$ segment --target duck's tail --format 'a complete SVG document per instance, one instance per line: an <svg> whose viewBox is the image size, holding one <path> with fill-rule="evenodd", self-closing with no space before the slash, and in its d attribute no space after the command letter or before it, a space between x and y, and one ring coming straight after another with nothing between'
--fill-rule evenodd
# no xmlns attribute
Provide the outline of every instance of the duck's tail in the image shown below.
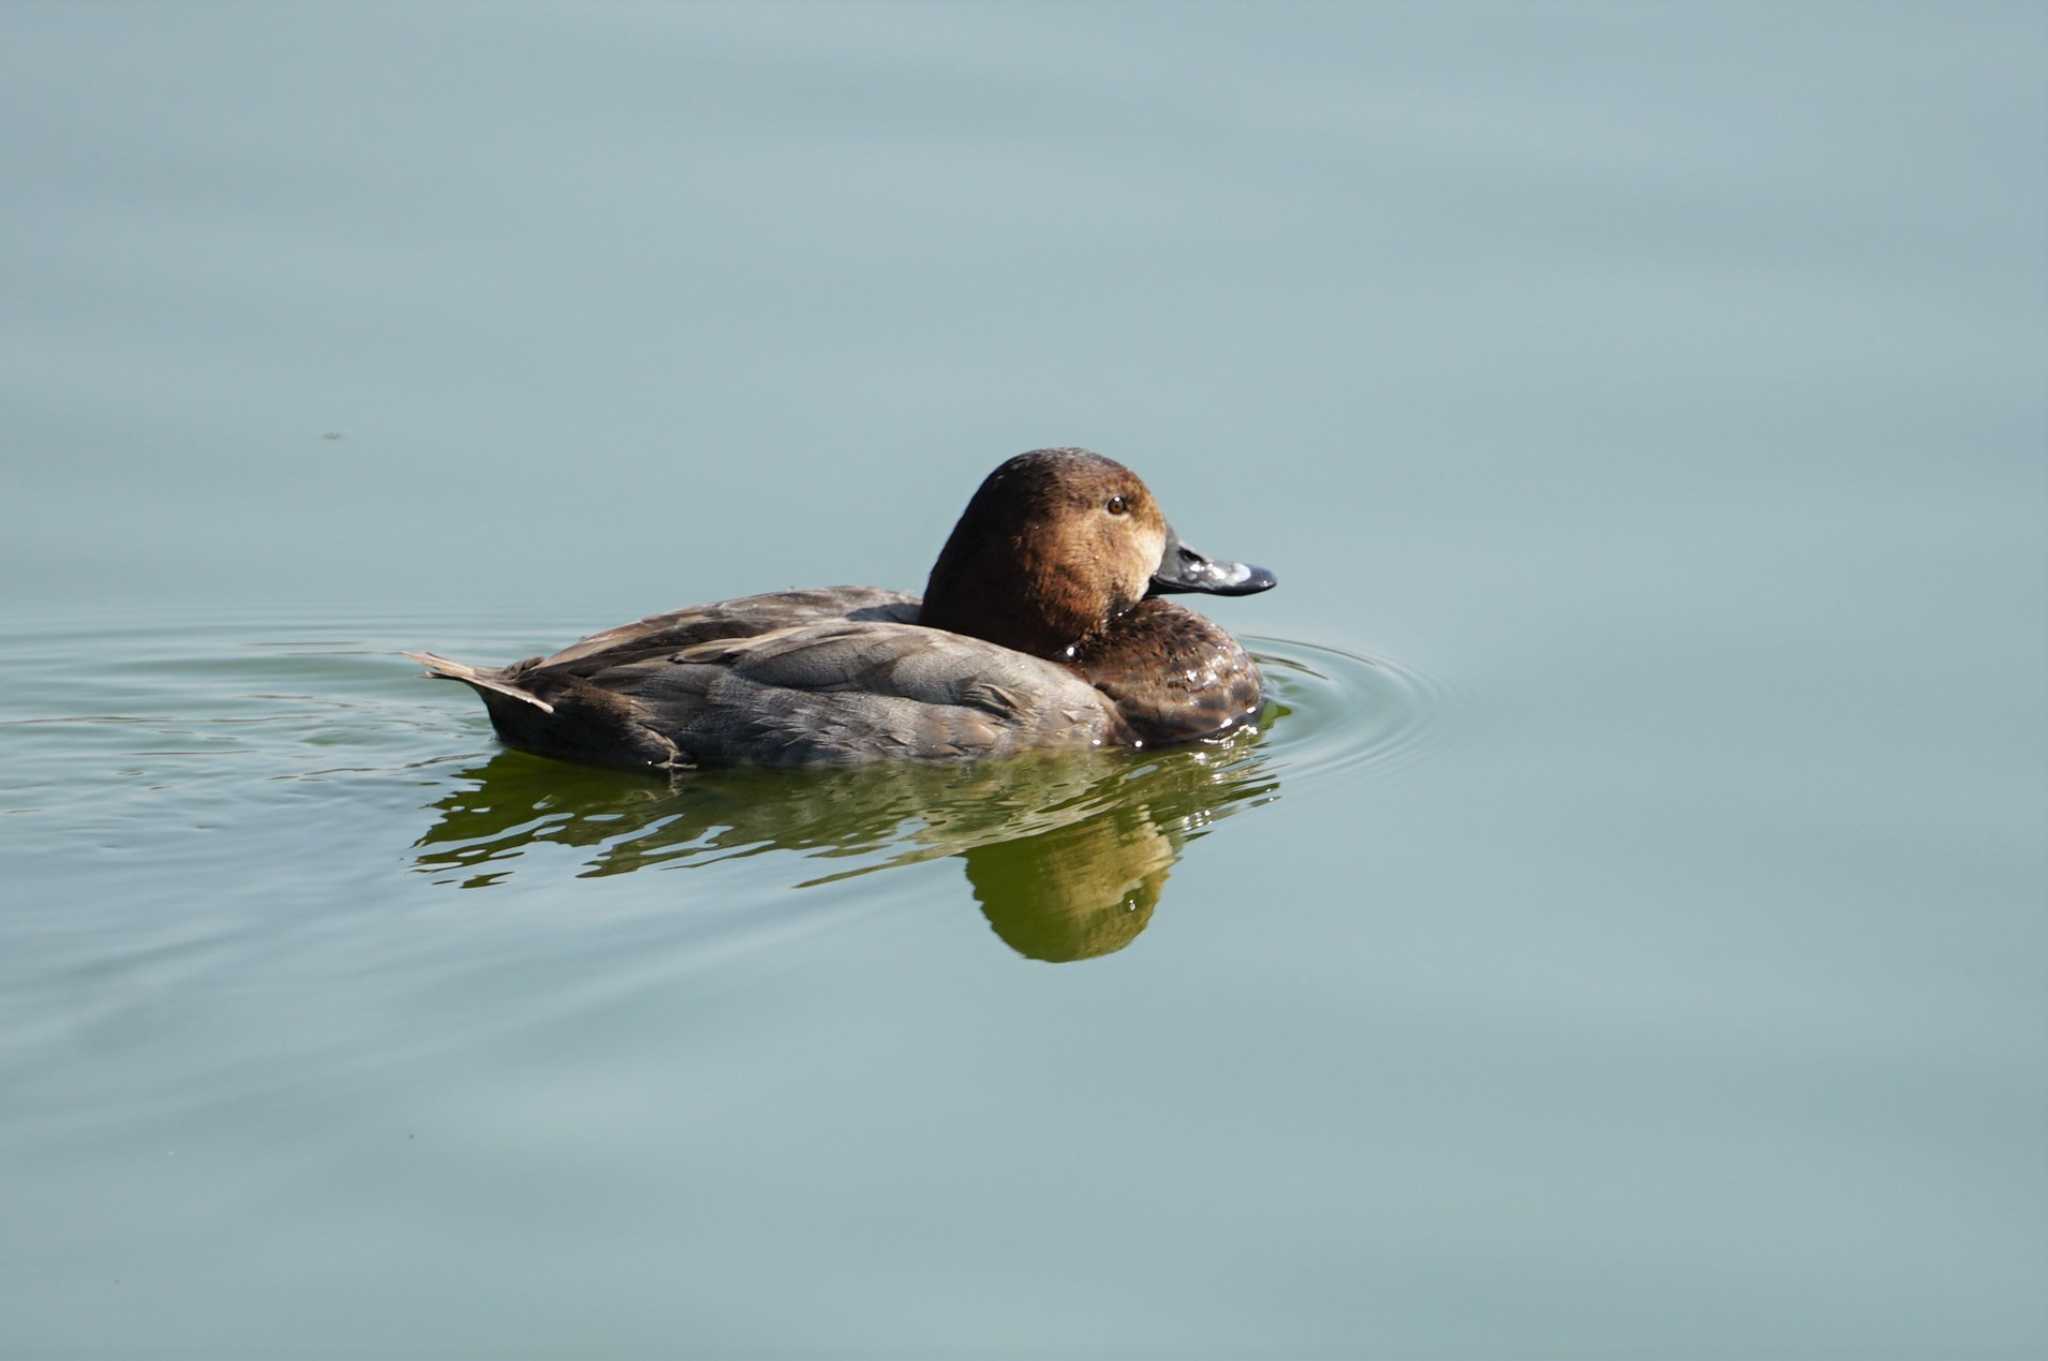
<svg viewBox="0 0 2048 1361"><path fill-rule="evenodd" d="M486 691L531 705L548 714L555 712L553 705L507 680L502 673L494 669L480 669L426 652L404 652L403 656L418 662L427 668L427 675L433 678L461 681L482 693Z"/></svg>

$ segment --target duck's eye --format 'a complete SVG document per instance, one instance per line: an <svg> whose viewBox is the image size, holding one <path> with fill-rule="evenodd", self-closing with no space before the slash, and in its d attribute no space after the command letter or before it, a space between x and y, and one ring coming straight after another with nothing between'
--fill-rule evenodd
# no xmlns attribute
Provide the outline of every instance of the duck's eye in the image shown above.
<svg viewBox="0 0 2048 1361"><path fill-rule="evenodd" d="M1115 495L1108 500L1105 507L1108 512L1113 515L1124 515L1128 509L1127 499L1122 495Z"/></svg>

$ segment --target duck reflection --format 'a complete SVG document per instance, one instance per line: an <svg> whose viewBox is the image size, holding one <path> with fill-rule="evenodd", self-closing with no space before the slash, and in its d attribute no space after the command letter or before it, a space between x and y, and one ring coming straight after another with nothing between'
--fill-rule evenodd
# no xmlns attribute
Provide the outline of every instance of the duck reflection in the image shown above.
<svg viewBox="0 0 2048 1361"><path fill-rule="evenodd" d="M1105 955L1127 946L1147 926L1180 851L1238 808L1277 798L1278 781L1254 728L1221 743L1140 756L1025 757L954 768L896 766L815 772L712 771L687 773L664 785L566 765L508 750L460 774L461 787L430 805L438 817L415 844L415 867L462 887L484 887L509 879L521 858L544 844L589 850L579 876L608 876L653 867L688 868L777 851L843 864L803 878L801 888L948 856L960 856L974 898L999 939L1027 958L1060 963ZM1286 710L1271 704L1261 726Z"/></svg>

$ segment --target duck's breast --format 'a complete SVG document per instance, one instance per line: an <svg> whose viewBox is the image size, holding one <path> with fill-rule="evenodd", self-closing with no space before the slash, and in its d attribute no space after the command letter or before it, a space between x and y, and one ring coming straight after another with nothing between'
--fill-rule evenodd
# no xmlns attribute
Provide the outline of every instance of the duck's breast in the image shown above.
<svg viewBox="0 0 2048 1361"><path fill-rule="evenodd" d="M1262 678L1252 657L1227 631L1195 612L1165 600L1149 598L1078 653L1072 669L1109 700L1134 740L1146 745L1170 744L1217 736L1255 720L1263 704Z"/></svg>

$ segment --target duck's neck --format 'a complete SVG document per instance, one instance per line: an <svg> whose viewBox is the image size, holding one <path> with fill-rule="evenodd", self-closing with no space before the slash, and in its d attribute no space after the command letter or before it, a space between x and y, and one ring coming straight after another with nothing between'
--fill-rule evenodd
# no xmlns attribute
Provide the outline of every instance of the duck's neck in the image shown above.
<svg viewBox="0 0 2048 1361"><path fill-rule="evenodd" d="M1035 601L992 592L927 588L918 623L980 639L1007 648L1056 661L1068 660L1110 623L1085 611L1059 608L1056 601Z"/></svg>
<svg viewBox="0 0 2048 1361"><path fill-rule="evenodd" d="M956 632L1051 661L1066 661L1140 603L1133 600L1103 600L1101 588L1068 564L1039 561L1029 544L998 544L994 554L986 541L964 544L956 533L932 569L918 617L921 625Z"/></svg>
<svg viewBox="0 0 2048 1361"><path fill-rule="evenodd" d="M984 484L954 527L930 571L918 622L1048 659L1063 660L1139 602L1129 598L1102 546L1081 530L1048 532L1047 523L1060 520L1064 508L1047 494L1023 489L1013 496L997 474ZM1142 596L1144 574L1134 589Z"/></svg>

